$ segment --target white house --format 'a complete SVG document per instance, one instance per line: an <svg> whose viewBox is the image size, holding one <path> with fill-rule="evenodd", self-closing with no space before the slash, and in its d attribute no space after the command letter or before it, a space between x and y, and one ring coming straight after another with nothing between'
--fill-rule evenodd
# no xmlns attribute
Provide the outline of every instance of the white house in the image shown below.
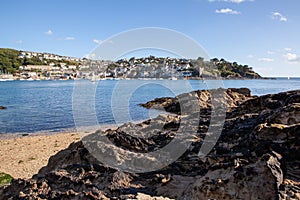
<svg viewBox="0 0 300 200"><path fill-rule="evenodd" d="M77 66L75 65L70 65L69 64L68 69L71 69L76 70L77 68Z"/></svg>

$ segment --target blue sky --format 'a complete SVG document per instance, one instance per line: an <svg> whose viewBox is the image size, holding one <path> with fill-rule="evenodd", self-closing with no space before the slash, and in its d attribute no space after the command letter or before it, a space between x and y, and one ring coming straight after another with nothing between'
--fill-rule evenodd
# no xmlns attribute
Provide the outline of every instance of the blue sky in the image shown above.
<svg viewBox="0 0 300 200"><path fill-rule="evenodd" d="M53 53L78 57L83 57L96 47L100 42L118 33L135 28L150 27L161 27L176 30L196 40L206 51L210 57L216 57L252 66L254 70L265 76L300 76L300 16L299 12L300 0L173 0L92 0L53 0L49 1L31 0L23 1L19 0L1 1L0 14L0 47L5 47L24 50Z"/></svg>

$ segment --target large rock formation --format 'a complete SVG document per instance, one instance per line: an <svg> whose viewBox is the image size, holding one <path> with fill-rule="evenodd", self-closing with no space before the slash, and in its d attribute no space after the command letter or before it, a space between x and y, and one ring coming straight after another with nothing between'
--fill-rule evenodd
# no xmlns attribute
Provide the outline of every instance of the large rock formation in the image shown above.
<svg viewBox="0 0 300 200"><path fill-rule="evenodd" d="M233 88L230 88L225 91L221 89L211 91L205 90L200 90L192 92L179 95L174 98L169 97L157 98L153 100L141 105L142 106L149 109L156 109L163 110L174 113L179 114L181 113L181 106L179 105L184 105L189 103L188 101L192 99L197 99L199 105L201 109L206 109L212 107L212 104L210 100L212 95L215 97L220 94L222 95L220 99L226 106L228 111L236 107L241 103L249 99L254 98L250 93L250 90L246 88L241 88L237 89Z"/></svg>
<svg viewBox="0 0 300 200"><path fill-rule="evenodd" d="M183 120L189 125L194 118L190 116L198 116L196 112L182 115L161 115L156 118L138 124L128 123L114 130L99 131L84 138L81 142L73 143L69 147L50 158L48 165L41 169L39 173L29 180L18 179L13 181L10 185L0 189L0 196L4 199L142 199L300 199L300 140L300 90L256 97L251 95L248 89L230 89L226 91L220 90L210 91L198 91L184 94L180 97L158 99L147 103L143 106L160 108L176 114L182 114L179 107L191 102L182 100L189 96L195 96L201 108L199 112L200 119L195 130L180 131ZM167 145L178 135L188 135L192 136L185 139L193 140L182 156L174 162L156 171L141 173L126 172L109 167L96 160L89 150L99 145L109 152L112 160L116 155L115 148L119 147L134 155L140 153L153 152ZM217 91L224 94L224 98L216 102L226 103L226 117L222 133L213 148L207 156L199 156L199 151L208 136L212 134L209 130L212 112L219 104L212 104L210 94ZM114 146L106 149L99 141L104 134ZM128 159L125 163L129 166L135 166ZM149 161L145 157L145 162ZM140 166L140 162L135 165Z"/></svg>

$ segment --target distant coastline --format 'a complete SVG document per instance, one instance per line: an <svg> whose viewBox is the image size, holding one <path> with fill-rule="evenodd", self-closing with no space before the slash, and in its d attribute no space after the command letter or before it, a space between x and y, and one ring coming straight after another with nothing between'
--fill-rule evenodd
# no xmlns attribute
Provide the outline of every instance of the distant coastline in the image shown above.
<svg viewBox="0 0 300 200"><path fill-rule="evenodd" d="M101 60L94 60L86 58L77 58L47 53L42 53L0 48L0 81L19 80L53 80L86 79L94 80L115 79L170 79L174 80L181 79L224 79L264 79L248 65L241 65L236 62L230 62L223 59L214 58L209 60L205 60L201 57L194 59L181 58L159 57L152 56L140 58L121 59L117 61Z"/></svg>

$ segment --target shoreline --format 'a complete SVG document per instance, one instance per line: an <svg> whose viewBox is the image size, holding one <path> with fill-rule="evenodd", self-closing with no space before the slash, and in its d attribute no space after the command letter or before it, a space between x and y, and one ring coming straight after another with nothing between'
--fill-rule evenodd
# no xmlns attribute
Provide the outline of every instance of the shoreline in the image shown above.
<svg viewBox="0 0 300 200"><path fill-rule="evenodd" d="M275 80L279 78L287 78L285 79L294 78L300 78L298 77L270 77L250 78L244 77L240 78L236 78L216 77L205 77L201 78L197 77L192 77L188 78L179 78L175 80L201 80L199 81L208 80ZM28 82L35 81L80 81L84 80L91 81L91 79L81 78L79 79L31 79L0 79L0 82L22 81ZM107 78L105 79L96 79L96 81L102 81L109 80L107 81L114 80L170 80L175 81L169 78Z"/></svg>
<svg viewBox="0 0 300 200"><path fill-rule="evenodd" d="M82 130L80 131L76 130L76 128L67 128L56 131L48 130L44 130L33 132L24 132L6 133L0 133L0 140L4 140L11 139L27 137L42 136L47 135L66 134L71 134L76 133L79 135L86 134L85 132L92 132L101 129L105 130L108 129L112 129L116 128L121 125L113 124L105 124L95 127L88 127L87 126L86 131ZM137 122L132 122L134 123L138 123L141 121L135 121Z"/></svg>
<svg viewBox="0 0 300 200"><path fill-rule="evenodd" d="M293 198L299 197L299 172L298 165L299 145L295 139L299 132L299 106L298 101L300 90L291 91L261 96L252 96L248 88L231 88L225 91L226 118L221 125L221 136L206 139L206 135L211 135L210 128L211 118L213 112L208 90L202 90L184 95L179 95L172 99L167 98L155 99L146 103L149 109L156 105L171 113L179 115L173 117L168 115L154 118L152 123L142 123L140 129L128 124L119 129L109 130L103 133L97 132L88 136L88 147L79 141L79 134L73 133L33 136L0 141L0 146L6 150L0 149L0 170L11 175L15 178L10 185L0 188L0 195L6 198L33 198L37 197L68 199L87 197L109 199L134 199L139 192L174 199L221 199L225 197L231 199L276 199L276 197ZM197 96L200 105L204 108L203 112L180 113L180 98L185 99L188 107L190 102L186 97L192 95ZM150 151L160 151L162 147L170 144L177 134L180 141L167 151L158 152L160 156L146 155ZM200 150L207 140L212 145L208 152ZM185 119L189 120L186 129L180 129L181 123ZM113 145L101 140L103 134L108 136ZM87 128L91 131L93 127L78 127L88 135ZM101 155L101 162L96 162L97 155ZM257 191L260 187L265 187L264 191ZM189 133L193 137L185 137ZM218 113L218 120L222 113ZM164 127L160 131L157 127ZM174 157L173 152L179 155ZM119 148L124 149L118 153ZM88 151L91 146L93 151Z"/></svg>
<svg viewBox="0 0 300 200"><path fill-rule="evenodd" d="M0 173L5 173L11 175L14 179L21 178L25 178L27 179L38 173L41 168L47 165L49 158L57 153L62 150L66 149L71 143L80 141L82 137L95 131L100 129L104 130L117 128L117 125L103 125L98 127L90 128L89 131L84 132L80 132L68 130L57 132L46 131L30 133L8 133L0 134Z"/></svg>
<svg viewBox="0 0 300 200"><path fill-rule="evenodd" d="M15 137L0 139L0 172L2 172L10 175L14 178L31 178L33 175L38 173L39 169L47 164L50 157L60 151L68 147L72 142L80 141L80 136L76 133L56 133L58 134L40 135L33 135L27 136Z"/></svg>

